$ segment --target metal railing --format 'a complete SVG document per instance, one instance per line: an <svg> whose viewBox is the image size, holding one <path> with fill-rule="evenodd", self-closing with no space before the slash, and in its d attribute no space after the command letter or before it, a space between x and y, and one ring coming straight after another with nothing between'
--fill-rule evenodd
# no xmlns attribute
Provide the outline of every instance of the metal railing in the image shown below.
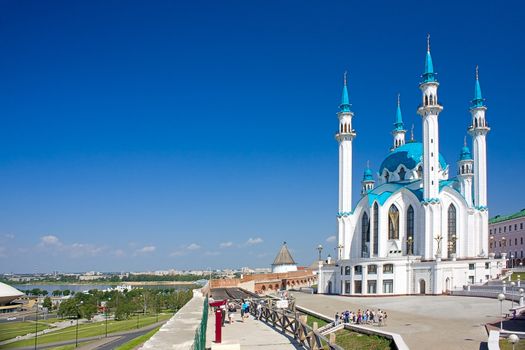
<svg viewBox="0 0 525 350"><path fill-rule="evenodd" d="M203 309L203 313L200 325L197 329L195 333L194 343L191 349L198 350L206 350L206 334L208 318L208 312L209 308L208 303L208 296L204 300Z"/></svg>
<svg viewBox="0 0 525 350"><path fill-rule="evenodd" d="M306 349L319 350L317 349L343 350L343 348L332 342L320 333L319 330L315 330L306 324L306 315L295 312L288 309L280 309L276 308L273 302L261 304L260 321L264 322L272 327L285 333L290 333L294 338L298 342ZM257 302L253 301L250 304L250 313L257 317L258 315Z"/></svg>

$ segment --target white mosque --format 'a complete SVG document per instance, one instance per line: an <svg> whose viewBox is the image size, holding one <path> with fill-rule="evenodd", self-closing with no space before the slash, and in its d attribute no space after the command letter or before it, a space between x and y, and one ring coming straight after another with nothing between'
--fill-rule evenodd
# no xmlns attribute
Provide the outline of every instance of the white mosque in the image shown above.
<svg viewBox="0 0 525 350"><path fill-rule="evenodd" d="M370 168L365 169L362 181L361 197L354 207L352 203L352 146L357 133L352 126L353 113L350 107L345 75L341 106L338 113L339 130L335 137L339 144L339 211L337 215L338 255L336 264L319 266L319 293L350 295L380 295L441 294L464 285L484 282L500 274L505 261L488 255L488 221L487 196L486 136L490 130L485 117L487 108L482 96L476 67L475 94L470 106L471 122L467 132L472 138L473 155L465 142L457 160L457 176L449 177L450 168L439 151L439 115L443 109L438 97L438 82L434 70L428 40L424 73L419 88L423 94L417 112L422 118L422 143L411 139L406 141L399 99L393 132L393 146L379 167L376 181Z"/></svg>

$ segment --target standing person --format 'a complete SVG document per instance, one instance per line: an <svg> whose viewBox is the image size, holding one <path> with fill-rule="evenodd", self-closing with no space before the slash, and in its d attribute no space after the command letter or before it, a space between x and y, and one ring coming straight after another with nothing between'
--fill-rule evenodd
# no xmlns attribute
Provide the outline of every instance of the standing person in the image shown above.
<svg viewBox="0 0 525 350"><path fill-rule="evenodd" d="M221 326L223 327L225 326L226 312L226 304L222 305L220 307L222 318Z"/></svg>
<svg viewBox="0 0 525 350"><path fill-rule="evenodd" d="M249 318L250 312L250 303L247 299L246 303L245 314L246 318Z"/></svg>
<svg viewBox="0 0 525 350"><path fill-rule="evenodd" d="M334 318L334 325L337 326L339 322L339 314L337 311Z"/></svg>
<svg viewBox="0 0 525 350"><path fill-rule="evenodd" d="M232 324L234 319L235 306L234 306L233 302L230 302L228 305L228 314L229 324Z"/></svg>
<svg viewBox="0 0 525 350"><path fill-rule="evenodd" d="M244 299L241 299L241 319L244 323L244 317L245 307L245 303Z"/></svg>
<svg viewBox="0 0 525 350"><path fill-rule="evenodd" d="M258 303L256 308L257 314L256 318L259 320L261 319L262 313L262 304L260 303Z"/></svg>
<svg viewBox="0 0 525 350"><path fill-rule="evenodd" d="M383 325L387 326L386 325L387 317L388 317L387 313L385 310L383 317Z"/></svg>

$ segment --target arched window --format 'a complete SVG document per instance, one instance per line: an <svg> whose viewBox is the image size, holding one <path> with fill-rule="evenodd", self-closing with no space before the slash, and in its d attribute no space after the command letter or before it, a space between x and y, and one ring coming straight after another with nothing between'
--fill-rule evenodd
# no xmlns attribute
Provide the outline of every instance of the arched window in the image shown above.
<svg viewBox="0 0 525 350"><path fill-rule="evenodd" d="M423 175L423 170L421 164L417 169L417 175L419 179L422 179Z"/></svg>
<svg viewBox="0 0 525 350"><path fill-rule="evenodd" d="M373 208L373 245L372 254L377 256L378 252L378 222L379 222L378 218L379 214L378 211L378 206L377 202L375 202Z"/></svg>
<svg viewBox="0 0 525 350"><path fill-rule="evenodd" d="M410 205L407 211L407 223L406 227L407 227L406 231L407 241L407 254L409 255L413 254L414 240L414 210L412 206Z"/></svg>
<svg viewBox="0 0 525 350"><path fill-rule="evenodd" d="M424 104L427 105L428 105L428 97L429 96L425 95L424 100Z"/></svg>
<svg viewBox="0 0 525 350"><path fill-rule="evenodd" d="M388 214L388 220L389 224L388 233L388 239L399 239L399 211L397 207L393 204L390 208Z"/></svg>
<svg viewBox="0 0 525 350"><path fill-rule="evenodd" d="M433 95L430 95L430 99L429 102L430 100L430 105L433 105Z"/></svg>
<svg viewBox="0 0 525 350"><path fill-rule="evenodd" d="M362 217L362 247L362 257L368 257L368 247L367 243L371 242L370 241L370 223L369 218L367 213L365 212Z"/></svg>
<svg viewBox="0 0 525 350"><path fill-rule="evenodd" d="M345 275L350 275L351 273L351 268L350 266L346 266L344 272L345 270Z"/></svg>
<svg viewBox="0 0 525 350"><path fill-rule="evenodd" d="M340 124L340 131L342 134L343 130L343 124Z"/></svg>
<svg viewBox="0 0 525 350"><path fill-rule="evenodd" d="M456 234L457 234L456 230L457 226L456 211L455 205L451 204L448 209L448 256L450 259L451 255L451 254L456 253L456 242L457 238Z"/></svg>
<svg viewBox="0 0 525 350"><path fill-rule="evenodd" d="M475 127L479 126L478 125L477 118L474 119Z"/></svg>
<svg viewBox="0 0 525 350"><path fill-rule="evenodd" d="M399 177L400 181L404 181L405 179L406 171L404 167L401 167L398 173L399 175Z"/></svg>
<svg viewBox="0 0 525 350"><path fill-rule="evenodd" d="M384 174L385 178L385 182L389 182L389 175L388 171L385 170L385 176Z"/></svg>

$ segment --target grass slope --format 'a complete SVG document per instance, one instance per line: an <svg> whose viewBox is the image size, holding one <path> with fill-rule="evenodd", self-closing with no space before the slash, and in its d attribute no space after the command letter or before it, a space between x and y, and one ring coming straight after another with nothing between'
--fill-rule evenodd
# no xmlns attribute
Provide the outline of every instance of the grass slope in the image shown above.
<svg viewBox="0 0 525 350"><path fill-rule="evenodd" d="M159 329L161 327L158 327L143 335L133 339L132 340L128 342L123 344L115 349L116 350L131 350L141 345L151 338Z"/></svg>
<svg viewBox="0 0 525 350"><path fill-rule="evenodd" d="M139 325L137 328L137 318L121 321L108 321L108 333L120 332L144 327L152 324L156 322L156 317L154 316L139 317ZM72 321L72 326L44 335L39 335L38 340L38 344L44 344L68 340L74 340L76 336L76 325L75 321ZM89 337L105 335L105 322L96 322L98 323L82 324L79 325L78 334L79 339ZM34 342L34 338L30 339L19 341L0 346L0 349L8 349L25 346L31 346ZM157 318L161 321L169 319L173 314L162 314Z"/></svg>
<svg viewBox="0 0 525 350"><path fill-rule="evenodd" d="M367 335L354 332L345 329L341 329L343 330L336 331L336 343L345 349L356 349L379 350L387 350L396 349L391 344L390 340L382 337L371 335Z"/></svg>
<svg viewBox="0 0 525 350"><path fill-rule="evenodd" d="M0 341L3 341L30 333L34 333L36 329L36 325L34 321L26 321L22 322L12 322L0 323ZM38 321L38 331L50 328L49 324L46 322L42 322Z"/></svg>

